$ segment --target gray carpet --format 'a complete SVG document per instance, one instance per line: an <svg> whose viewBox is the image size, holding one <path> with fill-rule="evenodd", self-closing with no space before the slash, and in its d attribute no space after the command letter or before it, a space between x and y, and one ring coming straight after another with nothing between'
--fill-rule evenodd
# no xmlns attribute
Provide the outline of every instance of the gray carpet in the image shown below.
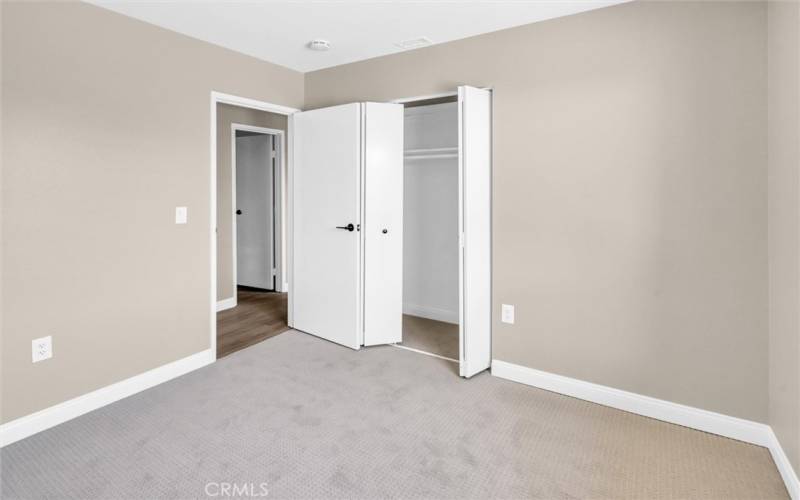
<svg viewBox="0 0 800 500"><path fill-rule="evenodd" d="M245 493L262 494L261 483L266 483L269 498L782 498L788 497L767 449L660 422L495 378L485 373L467 381L454 376L449 362L392 347L375 347L356 352L298 332L287 332L225 358L212 365L2 449L2 498L204 498L208 482L212 496L220 492L218 482L249 488Z"/></svg>

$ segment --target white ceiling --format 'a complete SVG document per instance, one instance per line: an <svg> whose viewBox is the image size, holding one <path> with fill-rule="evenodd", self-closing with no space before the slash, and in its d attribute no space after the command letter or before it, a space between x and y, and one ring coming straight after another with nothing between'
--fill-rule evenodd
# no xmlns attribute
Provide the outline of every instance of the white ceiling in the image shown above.
<svg viewBox="0 0 800 500"><path fill-rule="evenodd" d="M86 0L91 3L149 23L271 62L304 72L403 51L393 44L404 40L427 37L435 44L581 12L624 2L629 0L612 0L442 1L375 0L369 1L263 1L199 0L190 1L118 0ZM331 41L332 49L326 52L315 52L306 48L306 44L315 37Z"/></svg>

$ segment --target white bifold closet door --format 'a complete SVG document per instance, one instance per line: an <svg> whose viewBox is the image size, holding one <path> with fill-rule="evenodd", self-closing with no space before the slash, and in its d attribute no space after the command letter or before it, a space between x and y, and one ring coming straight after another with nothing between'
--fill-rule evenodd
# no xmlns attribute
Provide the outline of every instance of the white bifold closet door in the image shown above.
<svg viewBox="0 0 800 500"><path fill-rule="evenodd" d="M491 361L491 195L492 188L491 167L491 91L462 85L458 90L459 120L459 213L460 239L459 270L460 278L459 302L460 310L460 376L469 377L490 367Z"/></svg>
<svg viewBox="0 0 800 500"><path fill-rule="evenodd" d="M402 342L403 260L403 105L379 103L365 103L364 108L364 224L363 228L364 252L364 342L365 346Z"/></svg>
<svg viewBox="0 0 800 500"><path fill-rule="evenodd" d="M293 166L290 172L291 234L290 318L292 327L354 349L361 346L401 341L402 317L402 169L403 119L402 106L391 104L356 103L293 114Z"/></svg>
<svg viewBox="0 0 800 500"><path fill-rule="evenodd" d="M359 232L355 230L361 223L361 177L360 166L362 153L360 145L361 127L361 112L359 103L293 114L293 144L294 158L291 173L292 243L292 271L290 289L292 327L355 349L361 345L361 248Z"/></svg>

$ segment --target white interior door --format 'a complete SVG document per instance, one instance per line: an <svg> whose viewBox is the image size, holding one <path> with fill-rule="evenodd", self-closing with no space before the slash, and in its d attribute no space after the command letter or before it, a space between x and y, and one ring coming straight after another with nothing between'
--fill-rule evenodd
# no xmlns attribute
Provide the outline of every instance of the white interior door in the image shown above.
<svg viewBox="0 0 800 500"><path fill-rule="evenodd" d="M236 189L236 254L237 284L264 289L274 289L273 274L274 253L273 186L273 135L254 134L236 137L235 153Z"/></svg>
<svg viewBox="0 0 800 500"><path fill-rule="evenodd" d="M402 105L383 103L365 103L364 108L364 224L363 228L364 256L364 346L402 342L403 268L403 124L404 118Z"/></svg>
<svg viewBox="0 0 800 500"><path fill-rule="evenodd" d="M362 345L361 240L361 108L361 104L348 104L293 114L293 162L290 199L292 210L292 273L290 286L292 327L354 349Z"/></svg>
<svg viewBox="0 0 800 500"><path fill-rule="evenodd" d="M460 282L460 376L469 377L490 367L491 361L491 150L491 91L466 86L458 88L459 114L459 224L461 232L461 248L459 260Z"/></svg>

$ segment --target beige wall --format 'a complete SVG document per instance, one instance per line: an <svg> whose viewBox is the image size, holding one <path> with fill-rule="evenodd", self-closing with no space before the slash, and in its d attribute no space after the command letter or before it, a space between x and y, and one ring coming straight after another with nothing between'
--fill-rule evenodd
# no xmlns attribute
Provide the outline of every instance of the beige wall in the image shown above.
<svg viewBox="0 0 800 500"><path fill-rule="evenodd" d="M231 124L235 123L262 127L286 131L288 119L283 115L223 104L217 104L217 197L218 232L217 301L234 297L233 274L233 252L232 215L234 211L232 204L231 132Z"/></svg>
<svg viewBox="0 0 800 500"><path fill-rule="evenodd" d="M210 91L215 90L299 108L303 103L303 75L88 5L76 2L22 3L2 2L2 188L2 338L2 418L5 422L209 348L210 314L210 171L209 148ZM55 358L38 364L31 364L31 339L52 334ZM174 224L174 207L188 205L189 223L183 227Z"/></svg>
<svg viewBox="0 0 800 500"><path fill-rule="evenodd" d="M381 100L453 90L458 83L494 87L493 358L756 421L767 422L766 71L766 10L764 4L733 2L635 2L463 40L305 74L307 109L356 100ZM516 325L499 323L500 303L516 304Z"/></svg>
<svg viewBox="0 0 800 500"><path fill-rule="evenodd" d="M770 307L769 364L769 422L796 471L800 474L800 2L772 1L768 7L768 44L769 118L768 122L769 192L769 303Z"/></svg>

